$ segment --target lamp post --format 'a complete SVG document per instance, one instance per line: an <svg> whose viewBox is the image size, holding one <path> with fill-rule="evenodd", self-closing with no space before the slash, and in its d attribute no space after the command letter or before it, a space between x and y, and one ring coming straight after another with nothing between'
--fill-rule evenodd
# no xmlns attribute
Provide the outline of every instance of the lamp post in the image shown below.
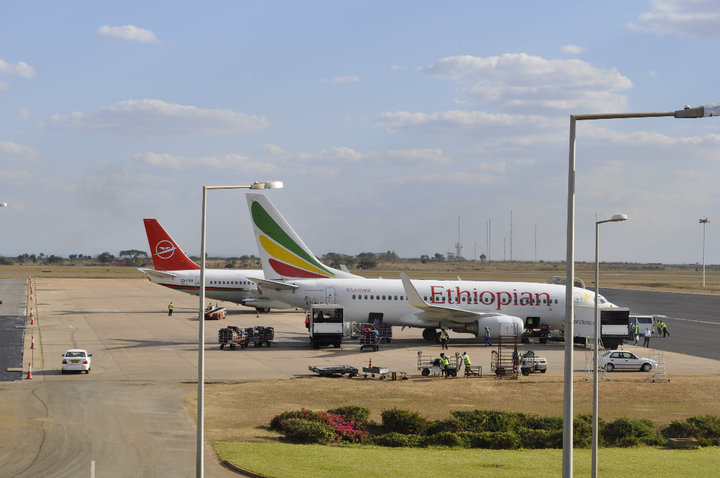
<svg viewBox="0 0 720 478"><path fill-rule="evenodd" d="M702 285L703 289L706 285L705 262L705 254L706 224L709 223L708 217L699 219L699 223L703 224L703 245L702 258L703 262L702 275Z"/></svg>
<svg viewBox="0 0 720 478"><path fill-rule="evenodd" d="M592 447L592 478L597 478L598 427L598 397L599 393L598 374L598 361L599 339L601 335L601 322L598 309L599 285L599 225L608 222L619 222L627 220L627 214L616 214L610 219L595 222L595 289L594 312L595 323L594 332L594 340L593 363L594 367L593 376L593 402Z"/></svg>
<svg viewBox="0 0 720 478"><path fill-rule="evenodd" d="M282 188L284 184L280 181L267 181L265 182L255 182L250 185L212 186L203 186L201 244L201 258L199 303L198 368L197 413L196 473L196 478L202 478L204 474L204 455L203 450L204 440L204 328L205 290L206 252L206 213L207 191L218 189L263 189Z"/></svg>
<svg viewBox="0 0 720 478"><path fill-rule="evenodd" d="M570 115L569 145L568 195L567 216L566 269L566 287L564 328L565 342L564 373L563 437L563 478L571 478L573 474L573 373L574 305L573 300L574 266L575 172L576 121L633 118L664 117L687 118L700 118L720 115L720 103L716 104L667 112L596 114Z"/></svg>

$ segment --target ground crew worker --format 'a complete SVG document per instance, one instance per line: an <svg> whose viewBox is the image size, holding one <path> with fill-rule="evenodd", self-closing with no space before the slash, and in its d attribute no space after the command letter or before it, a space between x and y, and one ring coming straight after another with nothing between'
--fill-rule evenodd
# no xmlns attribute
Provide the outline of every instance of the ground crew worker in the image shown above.
<svg viewBox="0 0 720 478"><path fill-rule="evenodd" d="M649 348L649 345L651 336L651 332L650 328L646 328L644 334L644 342L643 346Z"/></svg>
<svg viewBox="0 0 720 478"><path fill-rule="evenodd" d="M173 311L174 307L172 302L170 302L168 306L168 316L172 316L173 315Z"/></svg>
<svg viewBox="0 0 720 478"><path fill-rule="evenodd" d="M466 353L468 352L463 352L462 356L462 360L465 368L465 373L467 376L469 367L471 365L471 361L469 355Z"/></svg>
<svg viewBox="0 0 720 478"><path fill-rule="evenodd" d="M310 315L308 312L305 317L305 325L306 329L309 329L310 327Z"/></svg>
<svg viewBox="0 0 720 478"><path fill-rule="evenodd" d="M638 323L635 323L632 328L632 330L634 337L634 343L637 347L638 344L639 336L639 328L637 324Z"/></svg>
<svg viewBox="0 0 720 478"><path fill-rule="evenodd" d="M658 321L656 325L658 331L658 335L659 337L662 333L662 326L661 328L662 321Z"/></svg>
<svg viewBox="0 0 720 478"><path fill-rule="evenodd" d="M671 334L667 331L667 324L664 323L664 321L660 320L658 327L660 328L663 334L663 338L664 337Z"/></svg>
<svg viewBox="0 0 720 478"><path fill-rule="evenodd" d="M485 330L485 346L491 346L490 333L490 329L486 326L484 330Z"/></svg>
<svg viewBox="0 0 720 478"><path fill-rule="evenodd" d="M441 350L443 349L447 350L448 348L447 342L448 342L449 337L445 329L441 329L440 335L439 338L441 345Z"/></svg>
<svg viewBox="0 0 720 478"><path fill-rule="evenodd" d="M448 378L448 370L450 363L450 362L447 356L446 357L444 353L441 353L440 356L441 365L443 369L443 373L445 376L445 378Z"/></svg>

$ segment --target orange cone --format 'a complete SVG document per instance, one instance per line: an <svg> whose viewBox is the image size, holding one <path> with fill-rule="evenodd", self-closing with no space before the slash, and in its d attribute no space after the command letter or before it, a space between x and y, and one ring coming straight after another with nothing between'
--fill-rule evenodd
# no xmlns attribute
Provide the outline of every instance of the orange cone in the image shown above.
<svg viewBox="0 0 720 478"><path fill-rule="evenodd" d="M368 368L372 368L372 359L369 359L369 364Z"/></svg>
<svg viewBox="0 0 720 478"><path fill-rule="evenodd" d="M28 368L27 379L32 379L32 370L31 363L29 363Z"/></svg>
<svg viewBox="0 0 720 478"><path fill-rule="evenodd" d="M34 336L32 336L31 347L31 349L35 349L35 341Z"/></svg>

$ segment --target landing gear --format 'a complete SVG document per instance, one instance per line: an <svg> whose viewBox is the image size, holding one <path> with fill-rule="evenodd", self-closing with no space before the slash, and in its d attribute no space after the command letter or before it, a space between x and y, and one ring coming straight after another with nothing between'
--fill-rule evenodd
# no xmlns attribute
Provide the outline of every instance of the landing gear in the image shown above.
<svg viewBox="0 0 720 478"><path fill-rule="evenodd" d="M430 328L425 328L423 331L423 338L426 340L438 343L440 334L436 329Z"/></svg>

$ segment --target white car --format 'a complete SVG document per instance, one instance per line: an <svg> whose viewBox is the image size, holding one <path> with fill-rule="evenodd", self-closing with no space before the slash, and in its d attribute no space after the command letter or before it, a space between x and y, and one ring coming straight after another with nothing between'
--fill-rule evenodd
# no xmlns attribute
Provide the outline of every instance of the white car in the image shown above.
<svg viewBox="0 0 720 478"><path fill-rule="evenodd" d="M77 371L89 373L91 368L91 360L92 354L88 354L86 350L82 349L71 349L66 351L63 355L61 370L63 374L67 371Z"/></svg>
<svg viewBox="0 0 720 478"><path fill-rule="evenodd" d="M648 372L652 369L657 367L657 363L651 359L640 357L631 352L623 350L610 350L601 354L598 359L598 366L605 369L608 373L614 370L624 370Z"/></svg>

